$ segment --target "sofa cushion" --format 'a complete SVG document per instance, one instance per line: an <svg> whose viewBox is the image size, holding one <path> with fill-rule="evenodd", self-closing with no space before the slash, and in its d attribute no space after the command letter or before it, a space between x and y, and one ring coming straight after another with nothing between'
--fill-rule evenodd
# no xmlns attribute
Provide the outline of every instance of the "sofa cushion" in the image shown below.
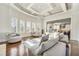
<svg viewBox="0 0 79 59"><path fill-rule="evenodd" d="M58 43L59 37L52 39L42 43L42 49L43 47L42 51L44 51L50 48L56 44Z"/></svg>
<svg viewBox="0 0 79 59"><path fill-rule="evenodd" d="M64 36L63 32L62 34L61 32L59 35L59 40L61 40Z"/></svg>
<svg viewBox="0 0 79 59"><path fill-rule="evenodd" d="M66 44L62 42L58 42L58 44L57 44L48 50L42 55L46 56L66 56Z"/></svg>
<svg viewBox="0 0 79 59"><path fill-rule="evenodd" d="M49 39L49 35L46 35L42 36L41 42L46 41Z"/></svg>

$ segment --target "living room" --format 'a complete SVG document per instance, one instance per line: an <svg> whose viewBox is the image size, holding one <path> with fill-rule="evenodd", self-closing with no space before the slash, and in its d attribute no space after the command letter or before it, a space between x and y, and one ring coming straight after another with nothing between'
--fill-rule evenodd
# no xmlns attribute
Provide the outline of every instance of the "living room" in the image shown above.
<svg viewBox="0 0 79 59"><path fill-rule="evenodd" d="M1 3L0 6L0 25L1 23L0 28L0 56L79 56L78 49L79 51L79 33L78 29L79 30L78 26L79 22L78 24L79 19L78 21L79 16L78 18L79 12L79 4L73 3Z"/></svg>

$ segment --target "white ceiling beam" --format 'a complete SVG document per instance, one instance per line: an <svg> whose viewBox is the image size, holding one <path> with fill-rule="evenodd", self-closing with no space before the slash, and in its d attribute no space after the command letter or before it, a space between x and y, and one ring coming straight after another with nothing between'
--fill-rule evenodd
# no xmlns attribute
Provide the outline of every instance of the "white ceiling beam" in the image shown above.
<svg viewBox="0 0 79 59"><path fill-rule="evenodd" d="M10 6L23 13L32 17L38 17L33 15L32 15L25 12L16 7L14 4L10 4Z"/></svg>
<svg viewBox="0 0 79 59"><path fill-rule="evenodd" d="M64 12L66 12L67 11L65 3L61 3L61 7Z"/></svg>
<svg viewBox="0 0 79 59"><path fill-rule="evenodd" d="M30 8L30 9L27 10L33 11L31 12L34 13L40 14L38 12Z"/></svg>
<svg viewBox="0 0 79 59"><path fill-rule="evenodd" d="M29 10L33 12L31 13L35 13L39 14L39 13L32 9L31 8L34 4L35 3L31 3L27 8Z"/></svg>

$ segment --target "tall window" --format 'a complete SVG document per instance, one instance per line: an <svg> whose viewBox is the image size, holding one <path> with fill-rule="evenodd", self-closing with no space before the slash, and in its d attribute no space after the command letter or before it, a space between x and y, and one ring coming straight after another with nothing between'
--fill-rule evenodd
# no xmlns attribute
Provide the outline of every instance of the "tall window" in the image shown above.
<svg viewBox="0 0 79 59"><path fill-rule="evenodd" d="M36 32L36 25L33 21L32 24L32 33Z"/></svg>
<svg viewBox="0 0 79 59"><path fill-rule="evenodd" d="M16 18L12 18L11 21L11 26L13 30L13 32L20 33L31 33L29 34L33 33L37 33L40 32L41 34L41 24L36 22L27 21L23 20L20 20Z"/></svg>
<svg viewBox="0 0 79 59"><path fill-rule="evenodd" d="M31 21L27 21L26 24L26 31L27 33L31 33Z"/></svg>
<svg viewBox="0 0 79 59"><path fill-rule="evenodd" d="M41 23L38 23L36 24L37 32L41 33Z"/></svg>
<svg viewBox="0 0 79 59"><path fill-rule="evenodd" d="M32 22L32 33L41 33L41 24L36 22Z"/></svg>
<svg viewBox="0 0 79 59"><path fill-rule="evenodd" d="M17 30L17 19L16 18L12 18L11 21L11 26L13 30L13 32L16 32Z"/></svg>
<svg viewBox="0 0 79 59"><path fill-rule="evenodd" d="M20 20L20 33L24 33L25 31L25 22L22 20Z"/></svg>

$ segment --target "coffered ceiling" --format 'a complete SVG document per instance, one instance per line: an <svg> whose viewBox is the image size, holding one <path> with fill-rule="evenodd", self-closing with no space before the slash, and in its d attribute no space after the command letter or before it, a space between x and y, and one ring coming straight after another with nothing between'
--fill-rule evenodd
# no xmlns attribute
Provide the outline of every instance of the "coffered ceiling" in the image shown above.
<svg viewBox="0 0 79 59"><path fill-rule="evenodd" d="M63 12L67 11L71 9L72 5L71 3L14 3L13 5L22 11L31 15L36 16L43 16L44 17L52 15Z"/></svg>

